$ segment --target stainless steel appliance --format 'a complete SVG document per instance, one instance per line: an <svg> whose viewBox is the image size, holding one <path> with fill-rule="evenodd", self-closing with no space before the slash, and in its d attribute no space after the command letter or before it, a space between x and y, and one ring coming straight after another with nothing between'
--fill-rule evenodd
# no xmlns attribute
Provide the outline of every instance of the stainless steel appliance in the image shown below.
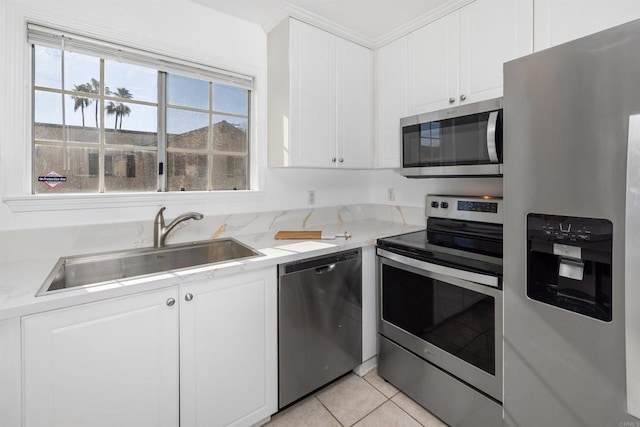
<svg viewBox="0 0 640 427"><path fill-rule="evenodd" d="M503 172L502 149L503 145L502 118L502 97L476 103L418 115L401 119L403 142L402 156L403 160L402 175L412 178L443 176L500 176Z"/></svg>
<svg viewBox="0 0 640 427"><path fill-rule="evenodd" d="M639 223L640 118L633 115L640 112L640 20L506 63L504 92L505 138L513 143L505 149L504 195L505 199L504 313L504 417L506 426L555 426L572 427L633 426L640 425L640 355L640 292L638 263Z"/></svg>
<svg viewBox="0 0 640 427"><path fill-rule="evenodd" d="M361 250L357 249L327 256L312 258L287 264L279 265L278 324L279 338L279 408L283 408L353 369L362 362L362 271Z"/></svg>
<svg viewBox="0 0 640 427"><path fill-rule="evenodd" d="M494 198L455 197L430 195L427 199L427 230L377 240L377 254L379 297L378 331L379 335L378 374L452 426L496 426L502 423L502 249L502 200Z"/></svg>

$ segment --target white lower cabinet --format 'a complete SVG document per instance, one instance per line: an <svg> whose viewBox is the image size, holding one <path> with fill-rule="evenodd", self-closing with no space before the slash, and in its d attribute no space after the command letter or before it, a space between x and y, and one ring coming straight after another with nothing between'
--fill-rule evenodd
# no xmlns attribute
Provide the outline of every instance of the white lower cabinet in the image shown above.
<svg viewBox="0 0 640 427"><path fill-rule="evenodd" d="M23 318L23 376L24 380L23 427L158 427L178 426L179 402L178 390L179 374L178 321L179 305L168 306L166 301L179 298L177 287L164 290L47 312Z"/></svg>
<svg viewBox="0 0 640 427"><path fill-rule="evenodd" d="M180 316L181 376L181 426L189 427L240 426L252 425L267 418L277 411L277 280L275 269L269 269L186 285L181 291L182 304Z"/></svg>
<svg viewBox="0 0 640 427"><path fill-rule="evenodd" d="M22 321L23 349L23 427L144 427L249 426L266 419L277 410L277 388L276 273L271 268L89 304L24 317Z"/></svg>

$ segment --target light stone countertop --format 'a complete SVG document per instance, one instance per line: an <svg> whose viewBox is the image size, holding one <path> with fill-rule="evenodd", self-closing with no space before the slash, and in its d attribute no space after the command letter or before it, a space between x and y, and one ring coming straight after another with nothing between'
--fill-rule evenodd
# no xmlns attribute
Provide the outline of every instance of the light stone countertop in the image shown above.
<svg viewBox="0 0 640 427"><path fill-rule="evenodd" d="M340 238L333 240L275 240L274 236L276 232L272 230L260 233L229 236L263 253L263 256L155 274L117 281L89 287L72 289L40 297L35 296L60 256L67 256L54 252L40 251L35 259L0 263L0 320L81 304L179 285L185 283L209 279L257 269L274 267L279 264L356 248L374 245L378 238L420 230L425 226L370 219L321 226L324 235L341 234L346 230L353 236L347 240Z"/></svg>

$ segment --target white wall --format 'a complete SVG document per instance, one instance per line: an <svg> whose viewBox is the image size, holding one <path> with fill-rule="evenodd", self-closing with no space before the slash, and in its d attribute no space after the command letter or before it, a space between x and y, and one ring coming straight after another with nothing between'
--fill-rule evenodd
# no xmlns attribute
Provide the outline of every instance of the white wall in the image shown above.
<svg viewBox="0 0 640 427"><path fill-rule="evenodd" d="M295 169L266 169L266 48L266 36L259 26L218 12L188 0L138 0L134 1L74 0L0 0L0 91L3 95L0 107L0 230L32 229L85 224L102 224L152 220L159 206L166 205L168 218L184 211L199 211L208 215L308 208L307 191L316 191L316 207L373 203L419 207L424 206L424 196L429 193L450 193L476 195L502 195L500 179L443 179L409 180L392 170L366 171ZM67 197L61 202L36 203L28 195L30 191L30 97L29 49L25 39L26 19L168 55L247 73L256 76L255 124L252 136L257 157L257 176L261 192L227 192L223 194L157 194L141 197L100 195L105 197ZM395 201L388 201L387 188L395 188Z"/></svg>
<svg viewBox="0 0 640 427"><path fill-rule="evenodd" d="M372 171L266 169L266 36L260 26L218 12L188 0L111 0L0 0L0 112L0 230L49 227L78 224L97 224L152 219L159 205L168 205L168 216L187 210L196 210L208 215L218 215L231 213L302 208L307 207L307 190L316 190L316 206L369 203L372 197ZM257 156L257 170L253 171L261 190L257 192L230 192L223 194L155 194L143 197L66 197L64 202L33 203L28 195L30 191L30 96L29 48L25 40L26 19L135 47L254 75L256 80L253 139Z"/></svg>

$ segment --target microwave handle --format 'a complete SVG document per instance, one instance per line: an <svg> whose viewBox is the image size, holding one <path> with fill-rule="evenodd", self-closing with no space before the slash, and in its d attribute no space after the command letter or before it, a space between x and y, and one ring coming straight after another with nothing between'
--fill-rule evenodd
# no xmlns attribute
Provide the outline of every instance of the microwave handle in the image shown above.
<svg viewBox="0 0 640 427"><path fill-rule="evenodd" d="M487 148L489 159L491 163L498 163L499 159L498 158L496 143L496 128L499 111L494 111L489 114L487 125Z"/></svg>

